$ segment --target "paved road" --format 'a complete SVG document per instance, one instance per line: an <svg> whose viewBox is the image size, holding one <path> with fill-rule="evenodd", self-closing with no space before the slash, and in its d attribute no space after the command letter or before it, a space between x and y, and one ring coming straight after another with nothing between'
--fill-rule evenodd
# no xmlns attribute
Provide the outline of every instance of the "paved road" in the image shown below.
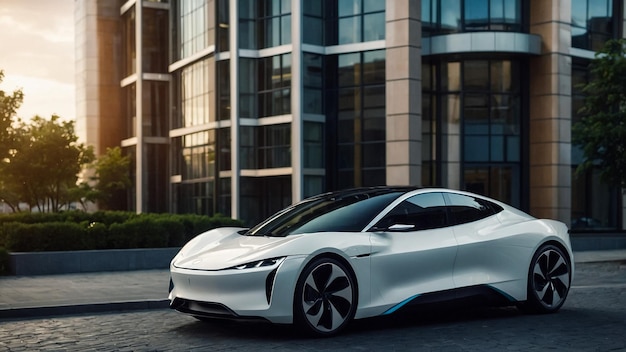
<svg viewBox="0 0 626 352"><path fill-rule="evenodd" d="M299 336L290 328L265 324L224 322L204 323L170 310L157 310L111 314L88 315L28 320L0 321L0 351L45 350L117 350L126 351L196 350L219 351L364 351L373 350L389 352L394 351L544 351L550 349L573 351L626 351L626 264L614 263L578 263L575 281L566 304L558 314L533 316L523 315L513 308L486 308L442 313L356 321L342 335L328 339L312 339Z"/></svg>

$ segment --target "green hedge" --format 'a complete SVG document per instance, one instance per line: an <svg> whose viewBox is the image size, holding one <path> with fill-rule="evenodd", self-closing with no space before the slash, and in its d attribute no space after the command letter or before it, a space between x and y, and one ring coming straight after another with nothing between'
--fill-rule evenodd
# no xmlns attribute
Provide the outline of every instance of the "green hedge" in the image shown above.
<svg viewBox="0 0 626 352"><path fill-rule="evenodd" d="M212 217L189 214L139 214L124 212L98 212L94 213L74 212L53 214L37 214L33 213L0 215L0 246L12 252L54 251L98 249L154 248L179 247L198 234L214 228L226 226L242 226L241 222L218 214Z"/></svg>

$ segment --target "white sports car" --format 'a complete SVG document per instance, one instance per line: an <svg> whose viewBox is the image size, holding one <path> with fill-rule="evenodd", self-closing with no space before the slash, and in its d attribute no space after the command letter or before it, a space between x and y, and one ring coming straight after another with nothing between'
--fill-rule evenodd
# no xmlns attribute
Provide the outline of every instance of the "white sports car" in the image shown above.
<svg viewBox="0 0 626 352"><path fill-rule="evenodd" d="M170 307L201 319L214 318L244 319L259 318L275 323L292 323L315 335L327 336L339 332L353 319L387 315L414 305L475 297L497 298L494 302L515 305L528 312L549 313L558 311L565 301L572 279L574 262L567 227L561 222L537 219L503 203L471 193L444 189L421 189L405 187L372 187L328 193L306 199L276 214L253 228L218 228L199 235L186 244L171 262Z"/></svg>

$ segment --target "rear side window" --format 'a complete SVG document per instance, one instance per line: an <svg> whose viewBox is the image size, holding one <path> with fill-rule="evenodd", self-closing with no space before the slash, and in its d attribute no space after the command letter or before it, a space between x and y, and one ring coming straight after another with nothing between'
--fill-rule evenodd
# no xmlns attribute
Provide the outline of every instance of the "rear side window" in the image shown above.
<svg viewBox="0 0 626 352"><path fill-rule="evenodd" d="M455 225L467 223L483 219L500 212L502 208L496 204L479 198L460 194L450 193L446 193L446 196L451 216L452 224Z"/></svg>

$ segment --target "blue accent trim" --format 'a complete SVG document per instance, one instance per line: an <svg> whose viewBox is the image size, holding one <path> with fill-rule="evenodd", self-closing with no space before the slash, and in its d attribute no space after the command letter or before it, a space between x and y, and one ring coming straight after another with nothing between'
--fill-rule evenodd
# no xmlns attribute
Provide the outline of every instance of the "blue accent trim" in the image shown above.
<svg viewBox="0 0 626 352"><path fill-rule="evenodd" d="M382 315L386 315L394 313L396 311L401 308L408 303L419 296L421 295L419 293L408 298L392 307L383 313Z"/></svg>
<svg viewBox="0 0 626 352"><path fill-rule="evenodd" d="M490 285L485 285L507 299L512 302L519 302L511 296L505 292L497 288Z"/></svg>

